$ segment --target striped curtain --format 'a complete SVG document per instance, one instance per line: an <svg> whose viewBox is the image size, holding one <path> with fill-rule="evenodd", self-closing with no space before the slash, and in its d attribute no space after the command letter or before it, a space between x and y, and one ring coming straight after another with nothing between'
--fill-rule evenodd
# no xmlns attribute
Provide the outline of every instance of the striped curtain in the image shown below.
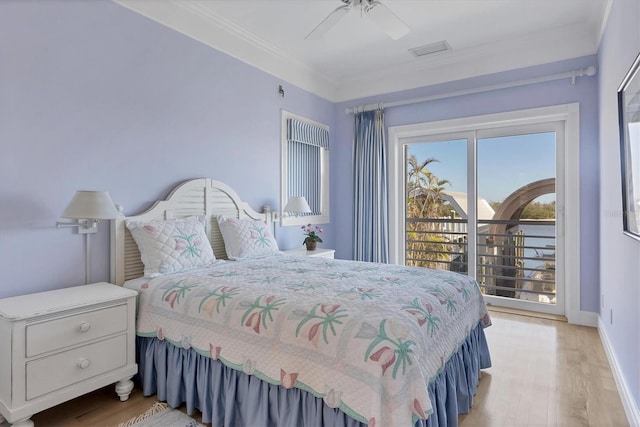
<svg viewBox="0 0 640 427"><path fill-rule="evenodd" d="M355 198L354 221L355 230L354 239L354 259L363 261L380 262L384 263L388 262L388 209L386 145L384 129L384 115L382 110L378 110L355 114L355 132L353 156L354 160L354 180Z"/></svg>
<svg viewBox="0 0 640 427"><path fill-rule="evenodd" d="M287 186L287 199L304 195L312 211L309 215L318 215L322 214L321 197L321 161L323 149L329 149L329 133L326 129L301 121L293 119L287 119L287 163L288 167Z"/></svg>

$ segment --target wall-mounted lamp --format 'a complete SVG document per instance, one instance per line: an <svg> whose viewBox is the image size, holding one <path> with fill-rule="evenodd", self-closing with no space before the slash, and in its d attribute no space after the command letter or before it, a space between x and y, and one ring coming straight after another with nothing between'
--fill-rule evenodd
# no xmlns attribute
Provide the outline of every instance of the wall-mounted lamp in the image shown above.
<svg viewBox="0 0 640 427"><path fill-rule="evenodd" d="M121 215L115 206L108 192L104 191L77 191L61 216L63 218L74 219L78 221L74 222L56 222L57 227L78 227L78 233L84 235L85 243L85 274L86 284L90 283L90 251L89 234L97 233L97 225L100 220L115 219Z"/></svg>
<svg viewBox="0 0 640 427"><path fill-rule="evenodd" d="M308 213L312 212L311 208L304 197L291 197L288 201L284 209L283 210L283 214L292 214L298 216L302 213Z"/></svg>

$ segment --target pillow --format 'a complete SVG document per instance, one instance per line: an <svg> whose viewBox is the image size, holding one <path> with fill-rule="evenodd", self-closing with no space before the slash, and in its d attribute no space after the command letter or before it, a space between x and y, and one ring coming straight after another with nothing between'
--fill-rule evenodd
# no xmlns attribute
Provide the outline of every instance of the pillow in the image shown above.
<svg viewBox="0 0 640 427"><path fill-rule="evenodd" d="M138 246L144 266L144 276L149 277L156 277L161 275L204 266L211 264L215 259L213 251L204 229L204 216L192 216L184 218L168 220L142 221L130 220L126 224Z"/></svg>
<svg viewBox="0 0 640 427"><path fill-rule="evenodd" d="M265 223L259 220L238 219L232 217L218 216L218 222L225 245L228 258L234 260L249 258L258 258L274 254L279 253L278 245L269 229Z"/></svg>

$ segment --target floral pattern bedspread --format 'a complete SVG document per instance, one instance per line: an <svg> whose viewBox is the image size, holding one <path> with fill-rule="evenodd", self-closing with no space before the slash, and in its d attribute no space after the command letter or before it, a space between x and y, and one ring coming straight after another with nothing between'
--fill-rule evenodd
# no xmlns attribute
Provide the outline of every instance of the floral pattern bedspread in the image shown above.
<svg viewBox="0 0 640 427"><path fill-rule="evenodd" d="M175 345L196 350L233 368L286 388L296 387L313 393L331 407L338 407L350 416L371 426L410 426L419 418L427 418L432 409L426 385L442 370L446 362L478 323L489 326L490 320L478 286L473 279L457 273L421 268L279 254L261 259L237 261L215 261L212 266L187 272L134 281L127 285L140 292L137 320L137 335L167 340Z"/></svg>

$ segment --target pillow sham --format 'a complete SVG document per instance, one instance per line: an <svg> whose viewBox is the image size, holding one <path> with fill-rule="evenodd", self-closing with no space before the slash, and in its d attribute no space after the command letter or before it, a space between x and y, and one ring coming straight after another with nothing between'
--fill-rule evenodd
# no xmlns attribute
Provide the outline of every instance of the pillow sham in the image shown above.
<svg viewBox="0 0 640 427"><path fill-rule="evenodd" d="M276 241L272 233L264 222L257 220L239 219L231 217L218 216L218 222L225 245L228 258L232 260L236 260L250 258L259 258L279 253L279 249Z"/></svg>
<svg viewBox="0 0 640 427"><path fill-rule="evenodd" d="M204 226L204 216L193 216L178 219L146 221L129 220L126 224L138 246L144 266L144 277L156 277L162 275L204 266L211 264L215 259L211 245L207 237Z"/></svg>

